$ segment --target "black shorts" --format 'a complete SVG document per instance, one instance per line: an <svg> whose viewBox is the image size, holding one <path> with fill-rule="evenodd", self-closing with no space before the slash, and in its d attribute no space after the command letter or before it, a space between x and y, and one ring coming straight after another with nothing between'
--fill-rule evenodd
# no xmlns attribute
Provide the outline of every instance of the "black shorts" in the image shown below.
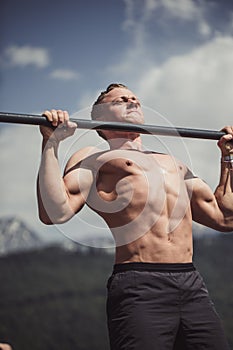
<svg viewBox="0 0 233 350"><path fill-rule="evenodd" d="M133 263L115 264L113 272L108 281L107 315L110 344L111 350L208 350L229 350L222 326L202 278L192 263L181 264Z"/></svg>

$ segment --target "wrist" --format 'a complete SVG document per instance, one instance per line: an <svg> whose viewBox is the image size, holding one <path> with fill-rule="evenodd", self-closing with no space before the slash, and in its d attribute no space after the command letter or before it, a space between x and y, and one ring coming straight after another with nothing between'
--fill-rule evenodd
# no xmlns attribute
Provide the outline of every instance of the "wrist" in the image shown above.
<svg viewBox="0 0 233 350"><path fill-rule="evenodd" d="M60 143L57 139L51 138L43 138L42 145L42 152L44 152L46 150L53 149L55 154L57 155L59 144Z"/></svg>
<svg viewBox="0 0 233 350"><path fill-rule="evenodd" d="M233 170L233 154L230 154L226 155L222 155L221 162L221 163L226 165L229 169Z"/></svg>
<svg viewBox="0 0 233 350"><path fill-rule="evenodd" d="M52 137L48 137L50 138L44 137L42 142L44 146L58 146L60 142L60 140L56 139L58 138Z"/></svg>
<svg viewBox="0 0 233 350"><path fill-rule="evenodd" d="M223 155L221 159L221 161L225 163L232 162L233 164L233 154L229 154L227 155Z"/></svg>

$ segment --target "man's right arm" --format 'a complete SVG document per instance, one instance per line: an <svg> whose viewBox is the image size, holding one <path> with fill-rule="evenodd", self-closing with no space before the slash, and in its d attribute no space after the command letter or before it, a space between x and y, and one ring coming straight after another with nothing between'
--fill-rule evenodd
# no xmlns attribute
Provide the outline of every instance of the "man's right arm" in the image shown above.
<svg viewBox="0 0 233 350"><path fill-rule="evenodd" d="M51 110L44 113L47 118L56 129L42 126L40 128L43 137L41 161L37 181L37 193L39 217L42 222L46 224L57 224L66 222L76 213L82 208L85 203L86 192L88 194L92 181L91 171L88 177L85 173L85 180L82 184L82 190L81 192L78 182L78 178L82 183L83 179L83 175L78 176L77 172L82 173L81 169L77 169L67 176L63 177L61 173L58 158L58 148L61 141L73 134L76 128L76 124L69 122L69 117L67 112ZM69 163L72 164L85 156L85 151L78 151L70 160Z"/></svg>

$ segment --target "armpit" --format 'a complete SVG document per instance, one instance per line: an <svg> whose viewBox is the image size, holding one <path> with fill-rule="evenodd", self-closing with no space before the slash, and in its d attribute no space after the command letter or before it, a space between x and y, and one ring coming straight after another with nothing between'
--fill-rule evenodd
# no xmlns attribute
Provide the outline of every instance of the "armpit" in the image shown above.
<svg viewBox="0 0 233 350"><path fill-rule="evenodd" d="M188 180L196 178L198 178L198 176L195 176L192 171L188 168L187 167L186 175L185 173L184 180Z"/></svg>

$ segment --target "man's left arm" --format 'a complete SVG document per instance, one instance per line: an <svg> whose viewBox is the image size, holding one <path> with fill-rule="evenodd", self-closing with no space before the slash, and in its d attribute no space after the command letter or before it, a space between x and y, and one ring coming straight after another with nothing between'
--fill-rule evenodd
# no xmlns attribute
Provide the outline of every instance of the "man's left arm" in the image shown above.
<svg viewBox="0 0 233 350"><path fill-rule="evenodd" d="M214 193L213 194L208 185L199 179L188 180L188 182L192 181L191 200L191 205L193 220L204 225L212 228L216 230L226 232L233 231L233 127L226 127L221 130L227 133L218 141L218 145L221 151L221 170L219 183ZM191 188L190 183L187 187Z"/></svg>
<svg viewBox="0 0 233 350"><path fill-rule="evenodd" d="M233 226L233 127L228 126L223 129L226 133L223 137L219 140L218 145L221 151L221 169L219 185L217 187L214 194L217 201L218 205L224 216L225 224L228 228Z"/></svg>

